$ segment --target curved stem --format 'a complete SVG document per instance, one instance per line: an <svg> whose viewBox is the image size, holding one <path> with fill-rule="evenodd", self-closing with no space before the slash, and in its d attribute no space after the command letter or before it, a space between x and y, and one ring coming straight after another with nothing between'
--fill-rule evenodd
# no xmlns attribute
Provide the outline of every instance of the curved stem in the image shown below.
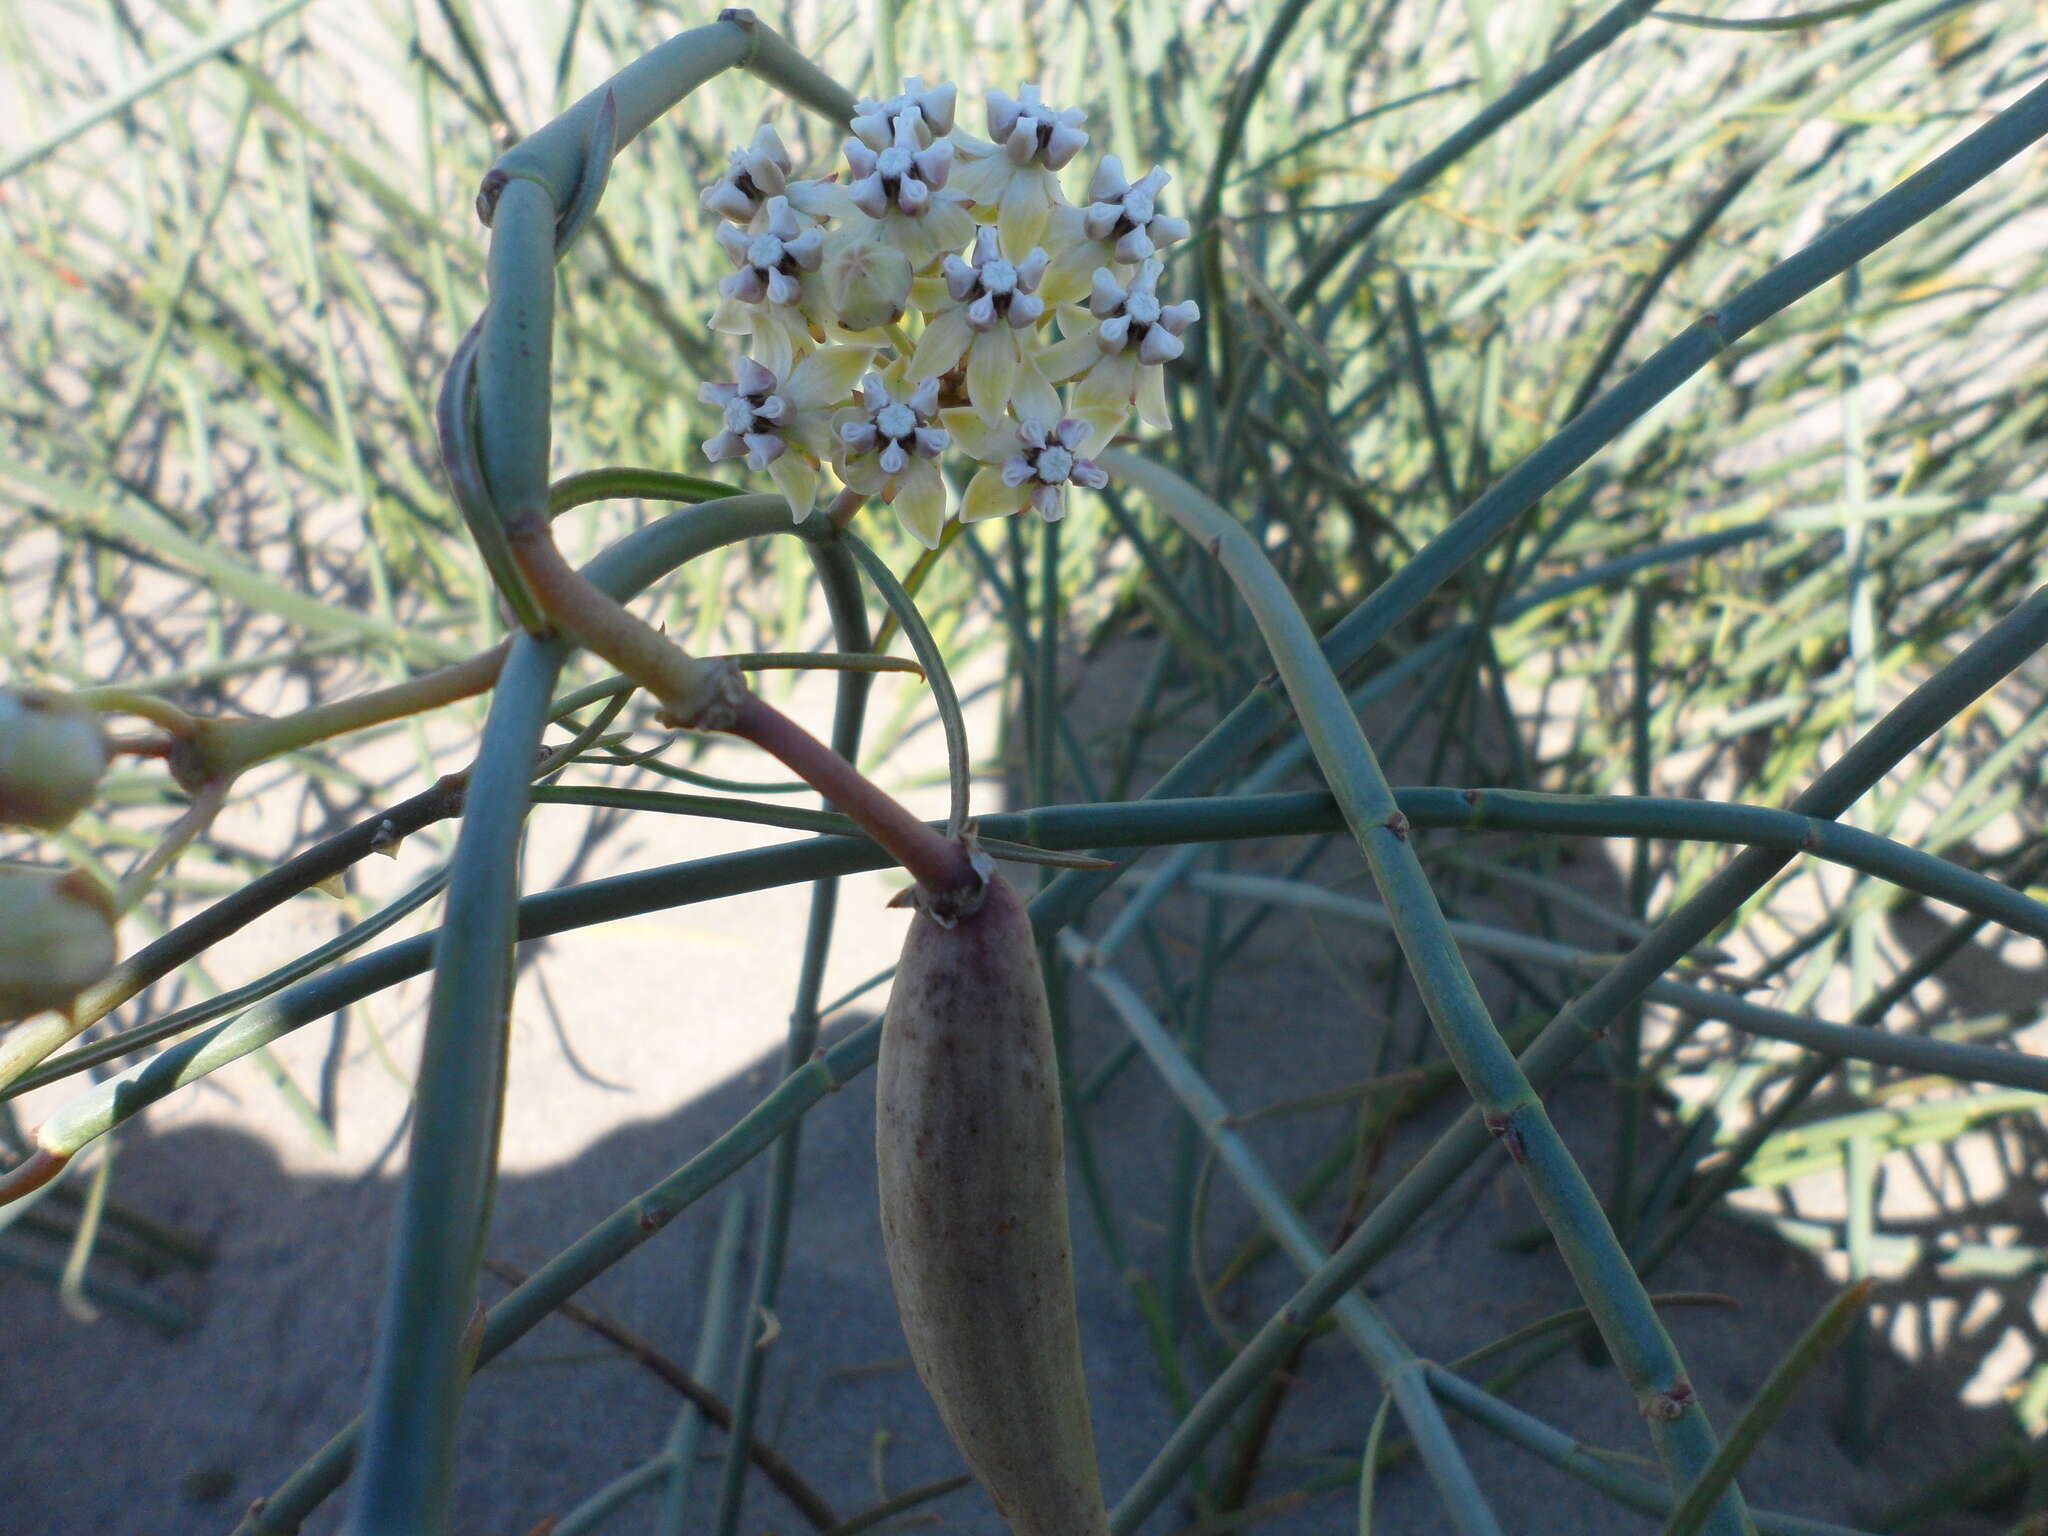
<svg viewBox="0 0 2048 1536"><path fill-rule="evenodd" d="M929 892L937 893L977 890L982 882L963 843L949 839L926 825L786 715L750 693L737 706L729 731L769 752L821 793L832 805L855 821Z"/></svg>
<svg viewBox="0 0 2048 1536"><path fill-rule="evenodd" d="M1697 1481L1719 1447L1681 1359L1596 1195L1497 1027L1464 961L1410 838L1410 827L1333 669L1283 580L1253 538L1219 506L1178 476L1134 455L1104 451L1103 465L1136 484L1219 562L1257 623L1316 758L1354 835L1432 1024L1493 1133L1519 1168L1591 1314L1646 1415L1672 1484L1681 1490ZM1741 1536L1748 1523L1740 1493L1732 1484L1715 1505L1706 1529Z"/></svg>
<svg viewBox="0 0 2048 1536"><path fill-rule="evenodd" d="M1313 1273L1328 1260L1328 1251L1317 1239L1237 1128L1238 1118L1172 1039L1133 987L1115 969L1090 963L1086 942L1068 933L1062 945L1116 1013L1240 1185L1279 1246L1304 1273ZM1422 1361L1370 1301L1353 1292L1336 1307L1337 1320L1399 1407L1420 1455L1459 1531L1496 1533L1500 1527L1463 1456L1445 1426L1439 1406L1421 1384Z"/></svg>
<svg viewBox="0 0 2048 1536"><path fill-rule="evenodd" d="M571 568L556 546L544 515L531 512L508 519L506 531L513 558L547 619L578 644L607 661L657 696L670 723L687 728L705 728L731 707L738 669L697 660Z"/></svg>
<svg viewBox="0 0 2048 1536"><path fill-rule="evenodd" d="M1391 1188L1329 1262L1297 1290L1210 1387L1113 1514L1114 1531L1134 1531L1246 1397L1283 1359L1302 1329L1323 1315L1394 1247L1492 1141L1481 1115L1469 1111ZM1792 803L1795 814L1833 818L1893 767L2048 642L2048 588L2043 588L1992 627L1896 707ZM1522 1056L1522 1068L1538 1090L1556 1079L1646 986L1715 930L1795 855L1757 846L1739 855L1699 893L1670 915L1602 981L1566 1006Z"/></svg>
<svg viewBox="0 0 2048 1536"><path fill-rule="evenodd" d="M363 1463L345 1528L357 1536L448 1530L458 1414L475 1354L466 1344L496 1172L516 938L518 852L535 758L566 646L521 637L509 654L467 793L446 904L447 939L436 946L435 976L416 1086L414 1127L393 1237L368 1391Z"/></svg>
<svg viewBox="0 0 2048 1536"><path fill-rule="evenodd" d="M909 640L927 680L946 741L949 790L948 838L958 838L968 823L971 766L961 705L943 654L911 595L878 554L857 537L847 533L843 539Z"/></svg>
<svg viewBox="0 0 2048 1536"><path fill-rule="evenodd" d="M240 718L198 722L194 743L201 760L213 775L231 779L259 762L335 737L404 718L490 691L503 668L509 642L503 642L468 659L354 698L334 701L278 718Z"/></svg>
<svg viewBox="0 0 2048 1536"><path fill-rule="evenodd" d="M544 517L527 513L508 522L507 535L519 570L547 615L563 632L653 692L662 702L668 722L686 728L724 731L750 741L783 762L888 850L925 890L936 894L978 890L982 880L965 848L934 833L825 744L746 689L734 665L694 658L575 571L560 555Z"/></svg>
<svg viewBox="0 0 2048 1536"><path fill-rule="evenodd" d="M408 939L297 984L242 1016L143 1061L59 1107L34 1133L41 1149L67 1157L157 1100L293 1030L427 969L436 933ZM865 839L828 836L626 874L528 896L520 902L520 936L530 940L609 920L831 875L887 867L887 854ZM1343 826L1333 799L1324 793L1301 792L1207 800L1157 801L1047 808L989 815L980 824L991 839L1018 837L1046 849L1085 849L1112 840L1143 847L1313 834ZM1515 821L1498 811L1481 819L1459 790L1402 790L1399 801L1418 826L1555 831L1539 821ZM1679 802L1665 802L1673 814L1661 822L1629 815L1581 826L1589 834L1745 841L1751 837L1728 819L1713 833L1677 817ZM1722 1009L1741 1009L1755 1031L1795 1039L1796 1016L1723 998ZM1054 886L1031 904L1040 933L1054 932L1072 919ZM1822 1052L1849 1054L1835 1025L1822 1025L1803 1042ZM19 1167L0 1178L0 1205L22 1193ZM1797 836L1780 834L1760 849L1781 848L1788 859L1799 850ZM52 1065L84 1066L97 1063L83 1051ZM1957 897L1908 880L1907 886L1952 901ZM1106 941L1090 947L1098 956L1111 951ZM1532 1080L1547 1079L1532 1065ZM1971 883L1983 878L1955 871Z"/></svg>
<svg viewBox="0 0 2048 1536"><path fill-rule="evenodd" d="M744 494L736 488L717 481L673 471L637 466L607 466L568 475L554 482L549 488L547 513L551 520L574 508L608 499L664 500L695 504Z"/></svg>
<svg viewBox="0 0 2048 1536"><path fill-rule="evenodd" d="M137 716L163 728L174 736L182 738L190 735L200 722L193 715L154 695L123 687L108 686L83 689L73 695L75 702L97 711Z"/></svg>

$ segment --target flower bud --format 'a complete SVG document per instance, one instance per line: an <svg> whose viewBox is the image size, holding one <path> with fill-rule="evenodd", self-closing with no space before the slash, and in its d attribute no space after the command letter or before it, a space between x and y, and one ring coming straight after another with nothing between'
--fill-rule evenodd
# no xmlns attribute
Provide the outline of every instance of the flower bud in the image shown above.
<svg viewBox="0 0 2048 1536"><path fill-rule="evenodd" d="M36 689L0 689L0 821L50 830L60 829L90 803L109 759L97 714L67 696Z"/></svg>
<svg viewBox="0 0 2048 1536"><path fill-rule="evenodd" d="M912 295L913 271L909 260L900 248L875 238L857 236L837 243L827 254L823 271L824 287L834 314L841 325L857 332L893 322L901 317Z"/></svg>
<svg viewBox="0 0 2048 1536"><path fill-rule="evenodd" d="M11 1023L43 1011L68 1008L79 993L111 971L116 959L113 908L105 889L83 872L0 862L0 1024Z"/></svg>

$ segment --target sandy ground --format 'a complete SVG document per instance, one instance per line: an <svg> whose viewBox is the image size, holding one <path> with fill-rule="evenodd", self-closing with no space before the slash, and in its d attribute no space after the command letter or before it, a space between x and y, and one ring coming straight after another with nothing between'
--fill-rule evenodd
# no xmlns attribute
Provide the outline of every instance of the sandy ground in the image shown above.
<svg viewBox="0 0 2048 1536"><path fill-rule="evenodd" d="M116 1194L130 1206L207 1240L212 1266L137 1279L112 1260L101 1266L196 1321L170 1339L109 1308L93 1321L67 1313L42 1281L0 1273L0 1536L204 1536L224 1532L358 1409L383 1284L387 1228L405 1155L406 1093L426 987L414 983L283 1041L277 1057L332 1118L338 1148L315 1146L253 1062L166 1102L118 1140ZM626 921L532 948L519 993L492 1257L531 1267L708 1144L774 1084L808 895L793 888ZM777 1310L762 1431L844 1517L960 1466L908 1364L884 1275L874 1197L871 1088L863 1078L807 1117L793 1249ZM1853 1523L1964 1459L2004 1427L2003 1411L1960 1401L2010 1339L2028 1364L2039 1336L2035 1277L1949 1283L1925 1271L1894 1288L1891 1338L1918 1337L1915 1365L1880 1351L1872 1387L1874 1455L1852 1462L1833 1432L1843 1384L1830 1370L1800 1395L1743 1480L1757 1505ZM662 1446L677 1400L651 1373L559 1319L477 1377L465 1413L456 1528L465 1536L521 1536ZM1379 1016L1366 978L1380 951L1353 932L1272 925L1240 959L1217 1002L1209 1074L1242 1113L1362 1078L1383 1031L1405 1062L1419 1021ZM1371 1278L1367 1291L1418 1352L1447 1361L1575 1302L1555 1253L1502 1246L1536 1217L1505 1161L1489 1158ZM1719 1291L1735 1308L1673 1312L1670 1323L1709 1411L1725 1426L1835 1289L1830 1277L1794 1249L1728 1224L1711 1226L1654 1280L1658 1291ZM1175 1419L1137 1310L1078 1197L1074 1225L1088 1363L1105 1481L1114 1498L1145 1468ZM1087 1111L1133 1262L1157 1278L1180 1118L1144 1063L1132 1064ZM1323 1336L1296 1365L1253 1498L1273 1500L1355 1460L1379 1398L1343 1339ZM722 1194L697 1205L580 1297L682 1362L695 1352ZM535 817L525 872L528 890L778 840L715 824L644 816L622 828L554 807ZM1507 1531L1532 1536L1655 1529L1481 1430L1459 1423L1459 1438ZM1512 1390L1516 1403L1592 1445L1644 1456L1649 1440L1619 1377L1573 1350ZM827 996L849 988L893 960L905 919L884 905L893 883L869 875L846 882ZM334 932L338 909L308 896L222 950L215 969L223 985L246 979ZM1605 1189L1614 1127L1608 1091L1589 1069L1547 1099L1570 1144ZM1299 1177L1342 1131L1344 1109L1258 1120L1246 1133L1283 1182ZM1428 1482L1405 1464L1382 1478L1379 1530L1434 1533L1447 1525ZM1341 1487L1272 1508L1256 1529L1296 1536L1356 1528L1351 1494ZM1294 1277L1270 1260L1219 1305L1219 1325L1248 1333L1292 1287ZM1954 966L1957 987L2039 999L2048 971L2011 967L1987 949ZM1218 1177L1202 1254L1212 1276L1256 1226L1248 1206ZM918 1528L990 1536L1003 1527L971 1488L912 1517ZM387 895L425 872L447 843L435 833L359 876L364 894ZM1083 1077L1122 1043L1121 1028L1078 988L1075 1049ZM269 801L237 812L223 828L245 847L283 848L297 821ZM1391 1140L1378 1184L1389 1185L1462 1102L1455 1092ZM752 1536L795 1536L802 1519L756 1478L741 1528ZM1993 1191L2014 1231L2041 1242L2040 1201L2019 1173ZM1187 903L1165 908L1173 959L1200 943L1199 913ZM1619 910L1620 877L1596 856L1575 871L1586 892ZM1213 1350L1189 1349L1183 1363L1198 1386L1217 1367ZM1176 1501L1146 1531L1183 1531L1192 1513ZM759 1213L765 1162L735 1181ZM647 1529L653 1506L641 1501L608 1528ZM871 1016L878 994L832 1022L836 1034ZM759 762L731 753L712 769L755 777ZM978 747L996 735L987 703L972 718ZM706 1508L716 1463L699 1469L697 1507ZM29 1101L30 1121L65 1097L53 1090ZM334 1531L338 1498L308 1528ZM1336 1228L1328 1201L1313 1212L1318 1231ZM1285 862L1283 848L1235 867Z"/></svg>
<svg viewBox="0 0 2048 1536"><path fill-rule="evenodd" d="M314 1148L249 1062L164 1104L119 1143L120 1198L213 1244L213 1267L149 1279L147 1291L194 1314L196 1329L170 1340L112 1312L91 1323L66 1314L44 1284L0 1273L0 1534L221 1533L355 1411L366 1372L405 1129L405 1093L367 1037L373 1022L408 1071L416 1054L422 983L284 1041L279 1058L331 1108L339 1150ZM530 1268L705 1145L773 1085L807 896L795 888L664 913L554 940L530 955L517 1005L503 1169L489 1253ZM807 1118L795 1237L772 1346L763 1430L844 1517L959 1465L906 1361L882 1266L874 1191L871 1090L864 1077ZM477 1378L465 1413L457 1530L477 1536L522 1534L660 1448L677 1403L655 1376L558 1318ZM1276 922L1256 939L1219 996L1209 1066L1234 1107L1249 1111L1363 1077L1375 1033L1395 1030L1394 1060L1407 1060L1417 1019L1380 1017L1359 979L1376 952L1342 929L1318 936L1334 965L1305 963L1310 934ZM1504 1164L1489 1158L1371 1279L1369 1294L1420 1353L1445 1361L1574 1303L1554 1253L1504 1250L1501 1239L1533 1227L1534 1209ZM1845 1521L1864 1516L1984 1443L2000 1415L1955 1407L1953 1373L1912 1372L1883 1356L1875 1383L1877 1456L1855 1465L1830 1431L1840 1382L1828 1375L1802 1395L1745 1480L1759 1505ZM1721 1291L1737 1308L1673 1313L1672 1325L1708 1407L1724 1425L1832 1292L1826 1276L1782 1244L1716 1226L1656 1278L1657 1289ZM1074 1221L1090 1375L1106 1482L1114 1498L1146 1464L1174 1421L1139 1317L1077 1195ZM1279 1412L1256 1498L1275 1498L1355 1459L1378 1394L1341 1336L1312 1345ZM1157 1276L1177 1117L1156 1077L1137 1062L1088 1111L1134 1263ZM581 1297L682 1362L694 1353L722 1196L702 1202ZM528 889L775 839L676 818L642 818L585 846L586 812L548 807L535 818L527 862ZM1588 1533L1653 1527L1470 1425L1459 1436L1508 1531ZM1516 1402L1591 1444L1646 1455L1649 1442L1619 1377L1570 1351L1514 1390ZM828 997L892 961L905 919L883 905L892 883L872 875L847 881ZM1607 1090L1587 1075L1551 1094L1551 1111L1601 1187L1613 1130ZM1283 1180L1298 1176L1340 1132L1342 1108L1256 1122L1247 1133ZM221 976L237 979L333 926L332 912L308 897L239 948ZM1435 1531L1445 1520L1427 1481L1406 1465L1382 1479L1384 1530ZM1351 1529L1353 1494L1343 1488L1285 1504L1257 1528L1288 1534ZM1212 1275L1255 1226L1248 1206L1218 1177L1203 1247ZM1223 1325L1248 1332L1293 1284L1271 1260L1219 1306ZM1084 1074L1122 1042L1120 1028L1079 988L1075 1051ZM1003 1528L977 1489L930 1506L922 1526L978 1535ZM759 1536L803 1530L801 1517L757 1478L742 1528ZM1461 1099L1454 1093L1392 1140L1381 1188L1418 1152ZM1198 942L1198 913L1168 906L1168 952ZM375 874L386 883L416 878L432 851L418 846ZM1612 871L1595 859L1583 870L1589 890L1618 903ZM1191 1513L1175 1504L1144 1529L1181 1530ZM653 1505L641 1502L610 1528L645 1528ZM759 1204L765 1161L736 1182ZM867 1017L879 995L832 1022L836 1033ZM1199 1383L1216 1361L1192 1350L1184 1362ZM973 717L977 741L994 739L987 703ZM339 1499L307 1528L334 1530ZM756 772L735 753L712 771ZM821 719L815 689L798 702Z"/></svg>

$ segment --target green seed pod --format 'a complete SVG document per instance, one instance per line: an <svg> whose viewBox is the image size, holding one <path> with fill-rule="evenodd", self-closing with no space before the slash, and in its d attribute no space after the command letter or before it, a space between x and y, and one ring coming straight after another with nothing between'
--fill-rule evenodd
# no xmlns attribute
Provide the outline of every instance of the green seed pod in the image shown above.
<svg viewBox="0 0 2048 1536"><path fill-rule="evenodd" d="M921 910L913 916L886 1013L877 1076L877 1149L883 1235L895 1296L914 1364L959 1449L1017 1536L1108 1536L1079 1341L1065 1192L1062 1124L1049 1010L1033 936L1022 899L1000 876L990 876L982 906L945 927Z"/></svg>
<svg viewBox="0 0 2048 1536"><path fill-rule="evenodd" d="M116 962L114 915L106 890L83 872L0 862L0 1024L10 1023L49 1009L67 1009L80 992L107 974Z"/></svg>
<svg viewBox="0 0 2048 1536"><path fill-rule="evenodd" d="M0 689L0 821L57 831L91 802L109 759L98 715L66 696L40 689Z"/></svg>

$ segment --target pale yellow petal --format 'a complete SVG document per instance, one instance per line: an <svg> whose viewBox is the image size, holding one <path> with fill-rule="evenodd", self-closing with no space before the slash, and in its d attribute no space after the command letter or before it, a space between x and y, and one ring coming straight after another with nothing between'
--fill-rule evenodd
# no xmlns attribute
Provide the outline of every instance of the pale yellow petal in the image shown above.
<svg viewBox="0 0 2048 1536"><path fill-rule="evenodd" d="M998 154L981 159L957 162L948 179L948 187L961 193L975 204L992 206L997 203L1014 170L1005 157Z"/></svg>
<svg viewBox="0 0 2048 1536"><path fill-rule="evenodd" d="M754 325L754 313L751 307L732 297L721 297L714 311L710 324L712 329L720 334L737 335L750 335Z"/></svg>
<svg viewBox="0 0 2048 1536"><path fill-rule="evenodd" d="M969 407L954 407L940 411L940 420L949 433L953 444L979 462L999 464L1016 452L1018 445L1014 429L1007 424L992 424L983 420L977 411Z"/></svg>
<svg viewBox="0 0 2048 1536"><path fill-rule="evenodd" d="M1018 420L1057 424L1063 413L1059 396L1040 370L1036 357L1022 360L1010 394Z"/></svg>
<svg viewBox="0 0 2048 1536"><path fill-rule="evenodd" d="M898 479L893 504L898 517L907 531L927 548L937 548L945 519L946 493L942 478L932 460L915 459Z"/></svg>
<svg viewBox="0 0 2048 1536"><path fill-rule="evenodd" d="M1050 202L1042 179L1043 173L1031 168L1014 175L1002 192L997 221L1003 251L1012 261L1020 261L1043 234L1050 209Z"/></svg>
<svg viewBox="0 0 2048 1536"><path fill-rule="evenodd" d="M967 391L970 400L986 421L999 421L1007 410L1019 369L1018 348L1014 333L1005 326L979 336L970 350L967 372Z"/></svg>
<svg viewBox="0 0 2048 1536"><path fill-rule="evenodd" d="M801 522L810 515L814 505L819 478L818 470L796 452L785 452L769 466L768 472L788 502L794 521Z"/></svg>
<svg viewBox="0 0 2048 1536"><path fill-rule="evenodd" d="M1127 414L1123 407L1113 409L1095 408L1078 408L1070 414L1075 418L1082 421L1090 428L1089 435L1080 450L1080 458L1092 458L1105 449L1121 429Z"/></svg>
<svg viewBox="0 0 2048 1536"><path fill-rule="evenodd" d="M755 314L749 355L778 378L787 378L795 365L796 349L790 331L765 314Z"/></svg>
<svg viewBox="0 0 2048 1536"><path fill-rule="evenodd" d="M1091 331L1084 331L1077 335L1071 335L1044 348L1036 358L1038 370L1050 382L1059 383L1079 375L1097 364L1104 356Z"/></svg>
<svg viewBox="0 0 2048 1536"><path fill-rule="evenodd" d="M998 468L989 465L976 473L964 495L959 515L962 524L1016 514L1028 501L1028 489L1006 486Z"/></svg>
<svg viewBox="0 0 2048 1536"><path fill-rule="evenodd" d="M959 254L974 237L976 222L968 208L956 202L935 203L924 217L934 255Z"/></svg>
<svg viewBox="0 0 2048 1536"><path fill-rule="evenodd" d="M866 221L867 217L854 203L848 190L841 183L818 180L790 181L786 194L797 211L821 220Z"/></svg>
<svg viewBox="0 0 2048 1536"><path fill-rule="evenodd" d="M856 380L871 364L873 353L871 348L854 346L834 346L819 349L807 357L792 371L782 392L801 411L809 411L836 404L849 395Z"/></svg>
<svg viewBox="0 0 2048 1536"><path fill-rule="evenodd" d="M1140 366L1136 398L1138 418L1148 426L1162 431L1170 429L1171 423L1165 386L1165 369L1159 366Z"/></svg>
<svg viewBox="0 0 2048 1536"><path fill-rule="evenodd" d="M865 495L873 496L883 493L889 477L881 470L876 456L871 454L852 458L844 458L835 462L835 471L846 486Z"/></svg>
<svg viewBox="0 0 2048 1536"><path fill-rule="evenodd" d="M811 411L802 413L781 428L780 434L787 443L800 449L814 459L823 459L830 456L837 446L829 417L824 411Z"/></svg>
<svg viewBox="0 0 2048 1536"><path fill-rule="evenodd" d="M1059 232L1063 215L1074 213L1078 219L1078 211L1057 206L1052 213L1051 233L1046 244L1053 258L1037 290L1051 305L1069 305L1085 300L1091 292L1093 271L1102 267L1121 270L1103 243L1085 239L1072 243L1061 241Z"/></svg>
<svg viewBox="0 0 2048 1536"><path fill-rule="evenodd" d="M936 315L927 326L916 347L909 366L910 376L914 378L935 377L946 373L956 366L974 336L961 309L955 308Z"/></svg>
<svg viewBox="0 0 2048 1536"><path fill-rule="evenodd" d="M1134 349L1126 348L1123 352L1104 356L1080 379L1073 392L1077 412L1089 410L1114 411L1120 415L1128 410L1136 385L1137 360Z"/></svg>

